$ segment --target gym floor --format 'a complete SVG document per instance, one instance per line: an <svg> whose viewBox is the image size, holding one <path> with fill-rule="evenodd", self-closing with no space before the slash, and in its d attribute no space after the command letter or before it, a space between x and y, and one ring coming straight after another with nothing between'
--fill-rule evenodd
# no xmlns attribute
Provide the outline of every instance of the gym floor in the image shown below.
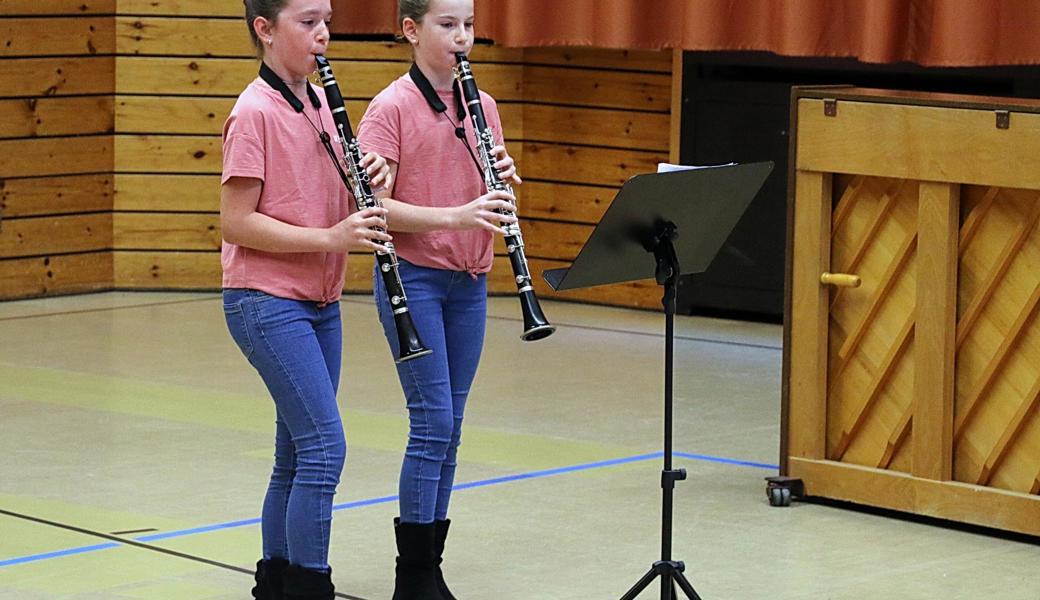
<svg viewBox="0 0 1040 600"><path fill-rule="evenodd" d="M0 453L6 457L0 479L0 600L239 600L249 597L251 567L259 555L259 508L273 453L273 406L262 383L226 334L219 293L109 293L0 303ZM660 557L664 317L658 313L542 301L558 332L548 340L521 344L519 311L513 298L492 298L484 356L467 412L444 571L456 595L463 600L605 600L621 597ZM677 316L675 354L675 463L690 475L676 486L673 558L685 561L687 576L703 600L785 599L1040 599L1040 544L1032 540L833 505L796 502L786 509L768 506L763 477L777 474L782 330L774 325ZM392 593L397 477L407 430L403 398L369 296L344 296L345 347L340 399L350 451L336 502L330 560L339 597L386 600ZM656 581L639 598L660 597Z"/></svg>

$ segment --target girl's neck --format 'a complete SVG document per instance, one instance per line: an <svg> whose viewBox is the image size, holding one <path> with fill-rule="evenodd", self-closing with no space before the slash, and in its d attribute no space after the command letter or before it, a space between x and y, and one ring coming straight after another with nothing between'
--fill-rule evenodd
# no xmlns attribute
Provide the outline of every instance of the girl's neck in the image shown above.
<svg viewBox="0 0 1040 600"><path fill-rule="evenodd" d="M452 70L443 71L439 71L433 67L418 54L415 57L415 61L434 89L438 91L449 91L453 88L454 74Z"/></svg>
<svg viewBox="0 0 1040 600"><path fill-rule="evenodd" d="M306 100L306 87L308 83L306 76L302 77L294 76L290 75L286 69L276 62L265 57L264 61L268 66L287 86L296 96L302 100Z"/></svg>

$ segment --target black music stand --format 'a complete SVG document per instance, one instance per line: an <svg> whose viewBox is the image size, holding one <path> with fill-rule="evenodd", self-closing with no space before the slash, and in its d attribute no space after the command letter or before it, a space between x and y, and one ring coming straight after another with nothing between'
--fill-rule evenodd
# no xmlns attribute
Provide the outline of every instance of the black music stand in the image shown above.
<svg viewBox="0 0 1040 600"><path fill-rule="evenodd" d="M699 273L706 270L771 171L773 162L758 162L635 176L626 182L570 267L544 271L542 275L553 289L559 291L654 277L664 288L662 300L665 316L664 445L661 485L663 492L662 535L662 557L620 600L633 600L658 576L662 577L661 600L676 600L677 584L690 600L701 600L683 573L685 564L671 558L673 492L676 481L687 479L685 469L672 469L672 394L674 319L678 276Z"/></svg>

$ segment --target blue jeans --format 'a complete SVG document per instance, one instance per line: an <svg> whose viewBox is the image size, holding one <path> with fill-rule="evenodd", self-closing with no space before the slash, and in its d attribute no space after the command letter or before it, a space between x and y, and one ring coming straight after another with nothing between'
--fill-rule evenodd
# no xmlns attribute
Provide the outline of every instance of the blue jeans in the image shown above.
<svg viewBox="0 0 1040 600"><path fill-rule="evenodd" d="M342 331L339 303L319 307L317 303L285 299L248 289L225 289L223 293L225 317L231 336L264 381L274 401L276 410L275 458L273 471L262 509L262 533L264 558L285 558L291 563L308 569L327 570L332 501L346 457L346 442L336 399L342 356Z"/></svg>
<svg viewBox="0 0 1040 600"><path fill-rule="evenodd" d="M482 349L486 322L486 274L473 279L468 273L420 267L401 260L399 270L411 315L422 342L434 353L396 365L406 399L410 430L399 483L400 515L403 522L423 524L446 518L457 464L457 449L460 443L464 411L471 384L475 376ZM395 324L385 289L378 272L374 272L374 292L380 320L395 359L399 352Z"/></svg>

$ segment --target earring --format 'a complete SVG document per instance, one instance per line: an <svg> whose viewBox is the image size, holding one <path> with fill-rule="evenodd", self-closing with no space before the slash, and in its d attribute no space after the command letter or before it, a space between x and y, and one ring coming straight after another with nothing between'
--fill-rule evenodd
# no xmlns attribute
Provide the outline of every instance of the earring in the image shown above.
<svg viewBox="0 0 1040 600"><path fill-rule="evenodd" d="M268 38L266 41L266 42L269 46L272 45L272 38Z"/></svg>

